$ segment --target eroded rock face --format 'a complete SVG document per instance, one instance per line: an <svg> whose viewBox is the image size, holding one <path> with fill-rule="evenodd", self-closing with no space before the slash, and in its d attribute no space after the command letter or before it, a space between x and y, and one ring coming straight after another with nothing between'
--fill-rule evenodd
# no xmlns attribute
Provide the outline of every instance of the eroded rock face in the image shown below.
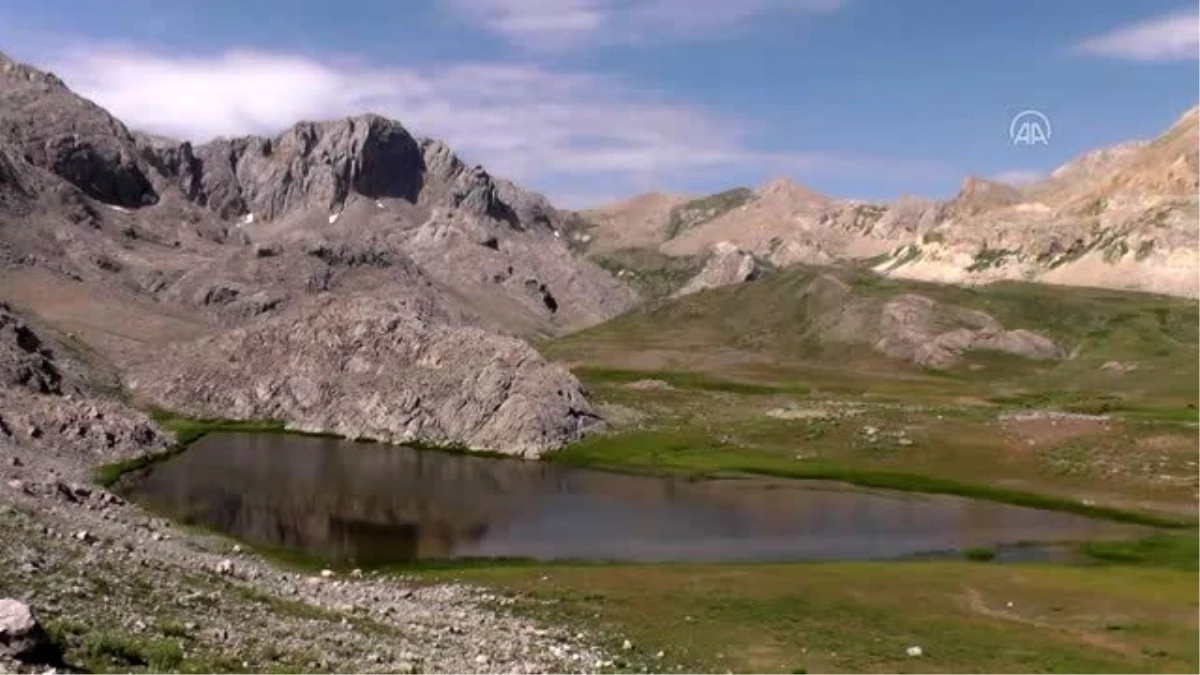
<svg viewBox="0 0 1200 675"><path fill-rule="evenodd" d="M134 371L128 384L136 393L162 406L200 417L284 419L294 428L391 442L420 441L531 456L560 447L598 426L598 419L577 380L565 369L546 362L524 342L473 327L454 326L425 320L397 303L359 298L347 301L321 301L180 347Z"/></svg>

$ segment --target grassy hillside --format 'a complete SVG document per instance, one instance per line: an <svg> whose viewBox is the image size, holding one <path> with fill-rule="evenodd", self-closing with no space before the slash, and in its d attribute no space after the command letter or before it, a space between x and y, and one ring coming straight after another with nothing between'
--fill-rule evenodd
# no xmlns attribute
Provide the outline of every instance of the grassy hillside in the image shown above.
<svg viewBox="0 0 1200 675"><path fill-rule="evenodd" d="M1061 405L1079 410L1125 410L1195 419L1199 314L1196 301L1154 295L1009 282L973 288L887 279L860 270L793 267L773 273L756 282L727 287L676 300L652 303L598 327L544 345L549 356L582 366L609 366L637 370L685 370L757 382L796 383L883 395L942 399L971 395L991 399ZM952 368L935 372L882 356L865 345L833 339L822 332L821 317L805 294L815 278L829 273L848 285L854 298L886 298L912 292L946 304L985 311L1009 329L1028 329L1050 337L1072 354L1058 362L1041 362L992 353L973 353Z"/></svg>
<svg viewBox="0 0 1200 675"><path fill-rule="evenodd" d="M992 550L963 552L970 561L892 562L768 565L634 565L499 567L452 572L447 575L520 593L515 609L541 618L603 631L623 648L616 669L758 672L1097 672L1194 670L1200 659L1196 647L1197 384L1198 314L1196 301L1121 292L1013 283L967 288L885 279L857 269L792 268L772 272L758 281L652 303L592 329L542 345L547 354L568 364L587 384L611 427L551 456L551 461L609 469L706 475L734 473L829 479L876 487L949 493L1147 524L1184 524L1186 529L1133 541L1078 542L1079 559L1050 564L988 563ZM1070 358L1042 362L994 352L969 353L953 366L935 370L881 355L866 336L831 329L844 307L863 314L906 292L992 315L1007 329L1029 329L1057 341Z"/></svg>

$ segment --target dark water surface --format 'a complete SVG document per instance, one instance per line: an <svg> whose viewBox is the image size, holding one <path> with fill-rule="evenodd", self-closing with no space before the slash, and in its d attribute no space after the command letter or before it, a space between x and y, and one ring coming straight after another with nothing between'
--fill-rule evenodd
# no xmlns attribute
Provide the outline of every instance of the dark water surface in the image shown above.
<svg viewBox="0 0 1200 675"><path fill-rule="evenodd" d="M886 558L979 546L1129 534L1132 528L1071 515L948 496L860 490L838 484L764 479L691 480L618 474L528 461L493 459L321 438L271 434L211 434L126 487L130 498L181 521L215 528L254 544L288 548L340 564L370 566L424 559L499 557L641 561L749 561Z"/></svg>

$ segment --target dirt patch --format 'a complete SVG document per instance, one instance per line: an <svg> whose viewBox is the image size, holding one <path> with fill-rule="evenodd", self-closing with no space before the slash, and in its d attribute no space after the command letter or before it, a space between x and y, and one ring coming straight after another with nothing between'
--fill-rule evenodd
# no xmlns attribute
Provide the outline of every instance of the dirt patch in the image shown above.
<svg viewBox="0 0 1200 675"><path fill-rule="evenodd" d="M1113 427L1113 422L1105 419L1065 418L1013 418L1001 421L1006 440L1020 449L1042 449L1056 446L1069 440L1108 432Z"/></svg>
<svg viewBox="0 0 1200 675"><path fill-rule="evenodd" d="M628 383L625 387L628 389L638 391L663 391L675 389L668 382L656 379L643 379Z"/></svg>
<svg viewBox="0 0 1200 675"><path fill-rule="evenodd" d="M992 608L988 606L981 592L968 586L965 590L964 604L971 611L992 618L1013 621L1048 631L1055 631L1067 633L1083 643L1097 648L1109 650L1131 656L1137 654L1137 650L1104 635L1022 616L1016 610ZM1008 603L1006 607L1011 607L1013 603Z"/></svg>

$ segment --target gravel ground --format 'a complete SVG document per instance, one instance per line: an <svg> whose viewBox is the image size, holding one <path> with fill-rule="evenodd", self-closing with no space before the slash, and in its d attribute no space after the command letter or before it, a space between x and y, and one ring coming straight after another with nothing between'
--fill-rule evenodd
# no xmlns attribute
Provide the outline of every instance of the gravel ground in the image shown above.
<svg viewBox="0 0 1200 675"><path fill-rule="evenodd" d="M505 611L512 599L464 585L423 583L395 575L300 573L280 568L221 537L180 528L85 482L86 471L67 454L37 453L0 440L0 597L13 597L31 606L65 653L65 664L24 664L0 659L0 672L45 672L47 668L101 670L296 672L592 672L609 669L612 660L594 645L597 637L538 625Z"/></svg>

